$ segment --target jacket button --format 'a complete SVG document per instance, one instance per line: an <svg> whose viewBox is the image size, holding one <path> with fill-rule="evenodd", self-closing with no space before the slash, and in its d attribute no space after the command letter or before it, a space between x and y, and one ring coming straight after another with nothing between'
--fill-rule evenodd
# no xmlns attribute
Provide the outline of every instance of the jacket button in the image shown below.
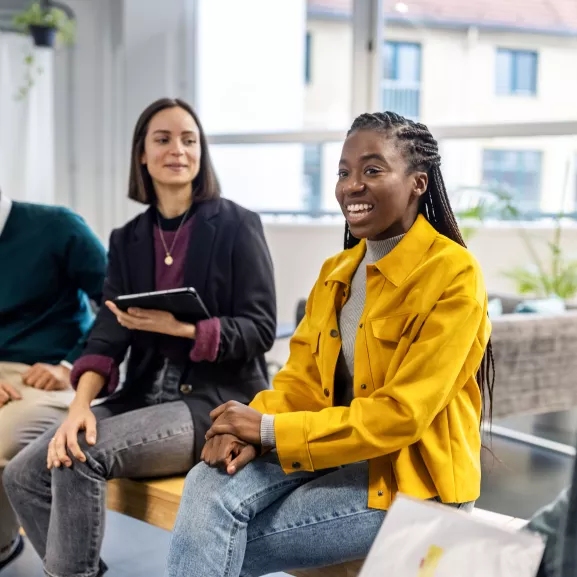
<svg viewBox="0 0 577 577"><path fill-rule="evenodd" d="M326 387L323 392L325 396L325 397L329 397L330 396L330 392Z"/></svg>
<svg viewBox="0 0 577 577"><path fill-rule="evenodd" d="M299 462L296 462L292 463L292 468L295 469L299 469L301 468L301 464Z"/></svg>
<svg viewBox="0 0 577 577"><path fill-rule="evenodd" d="M361 384L361 387L359 387L363 390L364 390L368 387L367 386L366 384Z"/></svg>
<svg viewBox="0 0 577 577"><path fill-rule="evenodd" d="M180 387L180 392L184 394L188 394L192 392L192 385L188 384L181 384Z"/></svg>
<svg viewBox="0 0 577 577"><path fill-rule="evenodd" d="M359 326L360 329L364 328L363 327L363 323L360 323Z"/></svg>
<svg viewBox="0 0 577 577"><path fill-rule="evenodd" d="M337 338L339 334L337 330L333 329L330 332L330 336L334 338Z"/></svg>
<svg viewBox="0 0 577 577"><path fill-rule="evenodd" d="M378 496L381 497L383 496L383 491L379 490L378 492Z"/></svg>

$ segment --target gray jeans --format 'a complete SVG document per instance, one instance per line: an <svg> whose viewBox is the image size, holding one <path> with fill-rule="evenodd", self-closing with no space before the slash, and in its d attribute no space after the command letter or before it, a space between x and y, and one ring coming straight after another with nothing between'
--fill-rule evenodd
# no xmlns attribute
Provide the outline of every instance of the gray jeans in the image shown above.
<svg viewBox="0 0 577 577"><path fill-rule="evenodd" d="M138 408L121 403L106 403L92 409L97 417L97 443L91 447L87 445L83 434L79 434L79 443L87 458L85 463L74 461L72 467L48 470L46 466L47 446L56 429L49 431L22 451L5 468L4 479L6 491L27 535L39 556L43 559L45 574L50 577L96 577L101 571L100 551L103 537L106 506L106 481L115 478L140 478L165 476L187 473L193 465L194 428L190 413L184 401L162 402Z"/></svg>

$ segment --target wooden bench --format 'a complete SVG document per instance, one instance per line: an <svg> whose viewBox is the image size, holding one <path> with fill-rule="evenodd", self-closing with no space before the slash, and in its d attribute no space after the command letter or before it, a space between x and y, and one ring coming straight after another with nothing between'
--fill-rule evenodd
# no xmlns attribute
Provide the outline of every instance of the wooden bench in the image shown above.
<svg viewBox="0 0 577 577"><path fill-rule="evenodd" d="M108 483L108 508L112 510L135 518L166 530L171 531L173 527L184 486L184 476L150 481L113 480ZM356 577L360 571L363 561L356 561L319 569L293 571L288 573L295 577ZM518 529L525 521L503 515L486 511L479 509L475 509L473 514L488 521L501 525L507 525Z"/></svg>

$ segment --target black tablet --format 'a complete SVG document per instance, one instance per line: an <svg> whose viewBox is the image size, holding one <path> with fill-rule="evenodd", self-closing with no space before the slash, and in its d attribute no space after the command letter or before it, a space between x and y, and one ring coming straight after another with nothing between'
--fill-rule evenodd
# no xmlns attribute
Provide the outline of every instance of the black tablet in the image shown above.
<svg viewBox="0 0 577 577"><path fill-rule="evenodd" d="M133 294L116 297L113 301L119 309L125 312L131 307L166 311L171 313L180 321L193 323L210 318L207 308L194 288L193 287L183 288L145 293Z"/></svg>

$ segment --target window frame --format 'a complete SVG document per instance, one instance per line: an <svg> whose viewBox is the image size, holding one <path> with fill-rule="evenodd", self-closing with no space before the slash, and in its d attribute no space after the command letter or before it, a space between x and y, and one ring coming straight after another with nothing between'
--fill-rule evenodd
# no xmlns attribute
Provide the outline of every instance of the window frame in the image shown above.
<svg viewBox="0 0 577 577"><path fill-rule="evenodd" d="M495 55L495 91L498 96L524 96L533 97L537 96L538 90L539 52L535 50L521 49L515 49L503 47L497 47ZM521 56L528 56L532 59L531 66L532 70L531 86L529 90L519 88L519 66L518 61ZM501 55L507 55L510 59L510 65L509 78L507 78L507 90L500 89L498 60Z"/></svg>
<svg viewBox="0 0 577 577"><path fill-rule="evenodd" d="M418 62L417 66L418 72L418 77L415 82L420 85L422 81L422 57L423 47L422 43L409 41L392 40L384 39L383 44L383 53L385 52L387 47L392 47L394 50L394 68L395 72L398 72L399 64L399 52L401 47L412 47L418 49ZM387 69L384 65L383 67L384 73L382 79L385 80L402 81L402 79L398 77L398 73L393 76L386 77ZM383 54L383 64L385 64L385 55Z"/></svg>

